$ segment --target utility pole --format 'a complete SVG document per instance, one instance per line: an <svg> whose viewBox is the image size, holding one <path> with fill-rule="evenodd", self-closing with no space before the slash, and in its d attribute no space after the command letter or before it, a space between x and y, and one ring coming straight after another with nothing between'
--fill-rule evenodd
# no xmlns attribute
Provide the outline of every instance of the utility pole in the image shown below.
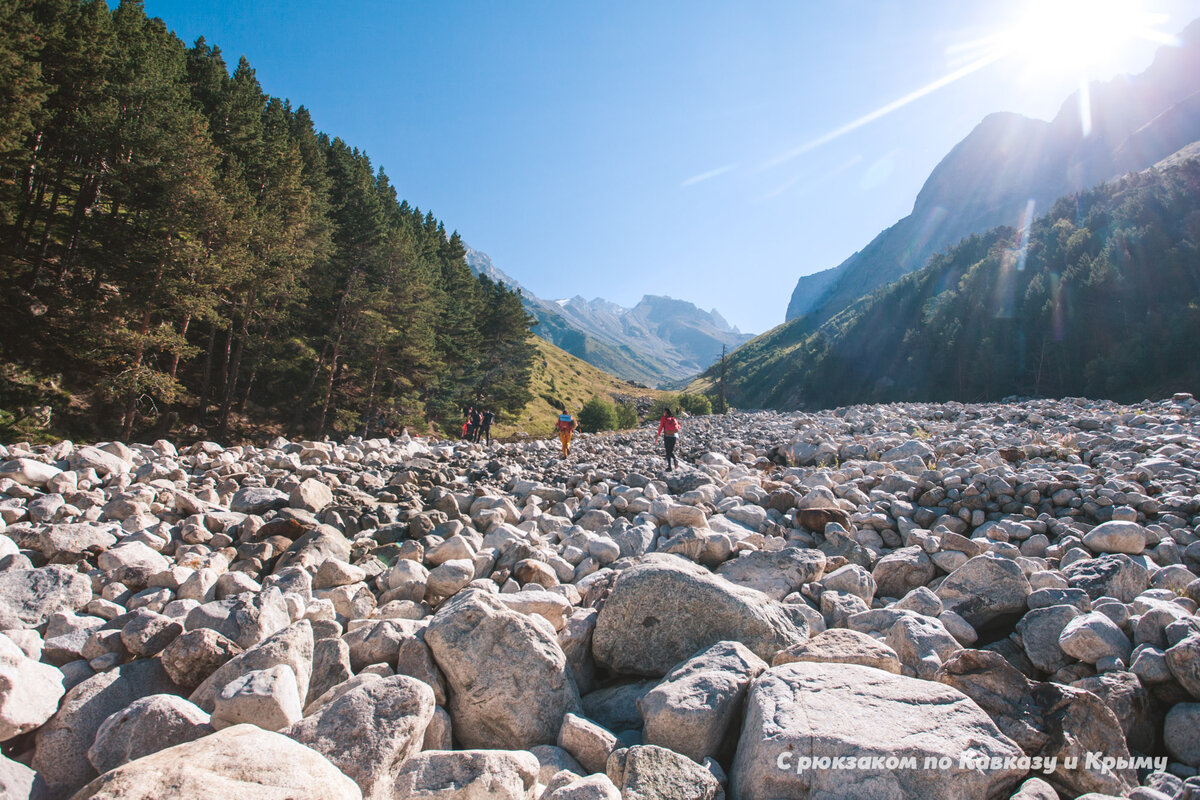
<svg viewBox="0 0 1200 800"><path fill-rule="evenodd" d="M726 398L726 347L723 343L722 350L721 364L720 385L720 399L721 413L727 413L728 409Z"/></svg>

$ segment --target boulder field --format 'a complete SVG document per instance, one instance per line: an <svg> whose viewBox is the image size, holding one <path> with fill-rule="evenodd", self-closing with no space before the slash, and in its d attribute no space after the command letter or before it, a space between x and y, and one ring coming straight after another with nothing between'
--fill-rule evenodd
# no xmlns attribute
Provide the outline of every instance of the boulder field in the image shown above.
<svg viewBox="0 0 1200 800"><path fill-rule="evenodd" d="M649 429L578 437L567 460L547 440L478 444L411 437L225 446L212 442L0 445L0 798L218 798L595 800L982 799L1184 800L1200 794L1200 403L1181 393L1168 400L1128 405L1081 399L861 406L811 413L748 412L683 420L677 469L668 471Z"/></svg>

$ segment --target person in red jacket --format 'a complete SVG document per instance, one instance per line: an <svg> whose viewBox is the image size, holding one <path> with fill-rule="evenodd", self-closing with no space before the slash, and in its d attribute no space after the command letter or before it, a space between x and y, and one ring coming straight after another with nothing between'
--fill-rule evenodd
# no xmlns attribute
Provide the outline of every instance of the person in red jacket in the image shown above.
<svg viewBox="0 0 1200 800"><path fill-rule="evenodd" d="M677 462L674 454L676 442L676 437L681 428L680 424L674 415L672 409L665 408L661 417L655 439L657 443L658 436L662 434L665 447L665 453L669 470L677 466Z"/></svg>
<svg viewBox="0 0 1200 800"><path fill-rule="evenodd" d="M570 443L575 431L578 427L578 422L565 410L559 417L555 427L561 443L563 456L565 458L569 456L569 449Z"/></svg>

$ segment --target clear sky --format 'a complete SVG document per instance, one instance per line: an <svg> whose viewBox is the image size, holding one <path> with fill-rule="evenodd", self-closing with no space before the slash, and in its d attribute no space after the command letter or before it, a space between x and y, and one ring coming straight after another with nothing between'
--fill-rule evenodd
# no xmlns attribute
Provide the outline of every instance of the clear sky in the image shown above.
<svg viewBox="0 0 1200 800"><path fill-rule="evenodd" d="M266 92L308 107L318 128L366 151L409 201L436 215L541 298L602 297L630 307L645 294L665 294L718 310L742 331L759 333L781 322L797 277L836 265L910 211L917 192L936 163L988 113L1005 110L1049 120L1080 81L1144 70L1159 44L1137 33L1142 21L1161 33L1175 34L1200 12L1197 0L1074 0L1072 14L1046 16L1049 0L793 0L734 2L417 0L145 0L145 7L189 44L201 35L221 48L230 67L246 55ZM1134 9L1162 16L1148 21L1126 16Z"/></svg>

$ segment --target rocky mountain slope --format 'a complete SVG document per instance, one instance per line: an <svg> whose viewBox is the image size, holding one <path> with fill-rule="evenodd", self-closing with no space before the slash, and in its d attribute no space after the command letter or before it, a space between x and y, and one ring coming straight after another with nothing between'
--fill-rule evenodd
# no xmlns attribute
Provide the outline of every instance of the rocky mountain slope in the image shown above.
<svg viewBox="0 0 1200 800"><path fill-rule="evenodd" d="M536 296L495 266L486 253L468 248L467 261L473 271L521 290L526 308L538 321L534 333L571 354L618 377L653 387L669 387L702 371L720 358L723 345L730 351L751 338L728 324L717 310L705 311L688 302L665 297L646 295L632 310L600 298L589 301L581 297L560 301L548 301Z"/></svg>
<svg viewBox="0 0 1200 800"><path fill-rule="evenodd" d="M1089 124L1082 122L1078 92L1066 100L1054 120L1047 122L1009 113L990 114L936 166L917 197L911 214L884 231L839 266L800 278L789 302L786 319L808 316L813 324L823 323L863 295L923 266L929 256L969 235L1003 225L1017 227L1030 206L1035 215L1045 213L1056 199L1132 171L1144 169L1200 138L1200 23L1197 19L1180 36L1180 47L1162 47L1151 66L1139 76L1125 76L1089 86Z"/></svg>
<svg viewBox="0 0 1200 800"><path fill-rule="evenodd" d="M680 470L664 471L651 431L581 437L566 460L546 441L487 446L409 438L223 447L213 443L9 445L0 451L0 737L0 775L10 796L98 798L183 797L407 798L464 796L532 800L821 796L919 798L1185 797L1200 764L1200 577L1200 402L1182 396L1127 406L1081 399L1010 404L860 406L815 414L754 413L684 420Z"/></svg>
<svg viewBox="0 0 1200 800"><path fill-rule="evenodd" d="M859 402L968 399L993 400L1013 396L1102 396L1120 400L1166 395L1200 386L1200 371L1192 354L1200 328L1195 299L1200 280L1197 222L1200 217L1200 161L1170 158L1161 167L1128 176L1061 200L1023 232L1006 227L971 236L930 258L928 265L859 300L822 325L814 326L807 317L792 319L736 350L727 361L726 395L735 407L788 409L830 407ZM719 377L712 368L688 387L695 392L711 391Z"/></svg>

